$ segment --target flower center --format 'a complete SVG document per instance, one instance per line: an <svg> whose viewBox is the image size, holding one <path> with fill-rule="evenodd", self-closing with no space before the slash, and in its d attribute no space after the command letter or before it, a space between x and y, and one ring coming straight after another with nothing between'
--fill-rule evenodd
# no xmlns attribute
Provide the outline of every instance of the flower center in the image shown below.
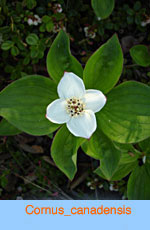
<svg viewBox="0 0 150 230"><path fill-rule="evenodd" d="M70 116L75 117L79 115L83 115L85 105L84 104L82 100L74 97L73 98L67 99L67 104L66 108L68 113L69 113Z"/></svg>

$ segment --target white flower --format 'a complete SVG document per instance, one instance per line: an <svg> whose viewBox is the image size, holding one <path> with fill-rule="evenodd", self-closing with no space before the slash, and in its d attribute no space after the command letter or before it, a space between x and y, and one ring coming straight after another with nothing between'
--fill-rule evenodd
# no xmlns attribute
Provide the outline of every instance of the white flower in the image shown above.
<svg viewBox="0 0 150 230"><path fill-rule="evenodd" d="M113 184L110 184L109 189L111 191L118 191L118 187L117 189Z"/></svg>
<svg viewBox="0 0 150 230"><path fill-rule="evenodd" d="M61 124L66 123L67 127L72 134L76 136L86 138L90 138L92 134L93 134L97 127L95 113L101 110L104 106L106 102L106 98L102 92L98 90L86 90L82 79L73 73L69 72L65 72L57 87L57 91L60 98L56 100L49 104L47 108L46 115L47 119L54 123Z"/></svg>
<svg viewBox="0 0 150 230"><path fill-rule="evenodd" d="M34 15L34 17L37 21L38 23L42 23L42 22L41 18L37 15Z"/></svg>
<svg viewBox="0 0 150 230"><path fill-rule="evenodd" d="M102 187L103 189L103 184L100 184L98 187L101 189Z"/></svg>
<svg viewBox="0 0 150 230"><path fill-rule="evenodd" d="M85 34L88 34L88 27L84 27L84 30Z"/></svg>
<svg viewBox="0 0 150 230"><path fill-rule="evenodd" d="M87 182L87 186L90 187L91 186L91 182Z"/></svg>
<svg viewBox="0 0 150 230"><path fill-rule="evenodd" d="M126 196L124 194L122 197L122 200L126 200Z"/></svg>
<svg viewBox="0 0 150 230"><path fill-rule="evenodd" d="M33 21L33 25L37 26L38 25L38 21Z"/></svg>
<svg viewBox="0 0 150 230"><path fill-rule="evenodd" d="M96 33L94 31L90 31L89 28L90 27L84 27L85 36L88 38L94 39L96 37Z"/></svg>
<svg viewBox="0 0 150 230"><path fill-rule="evenodd" d="M144 165L146 162L146 156L145 157L144 155L142 159Z"/></svg>
<svg viewBox="0 0 150 230"><path fill-rule="evenodd" d="M56 10L57 13L61 13L63 10L61 4L57 4L57 2L54 6Z"/></svg>
<svg viewBox="0 0 150 230"><path fill-rule="evenodd" d="M33 25L33 21L30 17L27 21L27 22L29 25Z"/></svg>
<svg viewBox="0 0 150 230"><path fill-rule="evenodd" d="M114 189L113 184L110 184L109 189L111 191L115 190Z"/></svg>
<svg viewBox="0 0 150 230"><path fill-rule="evenodd" d="M54 24L53 32L56 33L57 33L61 30L66 31L66 27L63 26L58 24Z"/></svg>
<svg viewBox="0 0 150 230"><path fill-rule="evenodd" d="M142 23L141 21L141 26L144 27L148 24L147 23L143 21Z"/></svg>
<svg viewBox="0 0 150 230"><path fill-rule="evenodd" d="M27 22L29 25L33 25L37 26L38 24L42 22L41 18L37 15L35 15L31 18L28 18Z"/></svg>
<svg viewBox="0 0 150 230"><path fill-rule="evenodd" d="M23 200L22 196L18 196L17 195L16 200Z"/></svg>
<svg viewBox="0 0 150 230"><path fill-rule="evenodd" d="M90 187L91 190L95 190L95 187L91 186Z"/></svg>
<svg viewBox="0 0 150 230"><path fill-rule="evenodd" d="M150 19L149 19L145 21L143 21L141 22L141 26L144 27L148 24L150 24Z"/></svg>

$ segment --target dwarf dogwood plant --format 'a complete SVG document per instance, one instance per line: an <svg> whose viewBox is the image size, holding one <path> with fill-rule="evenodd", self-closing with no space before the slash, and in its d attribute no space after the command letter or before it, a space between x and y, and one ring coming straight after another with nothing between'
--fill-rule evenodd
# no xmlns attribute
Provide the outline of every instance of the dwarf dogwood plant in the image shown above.
<svg viewBox="0 0 150 230"><path fill-rule="evenodd" d="M21 132L25 132L32 135L47 135L56 131L51 147L51 155L58 168L64 172L71 181L73 179L77 170L77 153L79 146L88 155L100 161L100 165L95 172L100 176L108 180L119 180L133 171L129 185L129 194L132 194L134 187L133 182L137 176L144 172L146 184L149 179L149 165L147 161L142 168L138 168L138 160L141 154L132 144L143 141L150 137L150 87L144 84L134 81L129 81L119 84L118 83L123 67L123 56L121 47L118 38L116 34L104 44L89 58L84 69L71 53L69 45L69 38L64 31L60 31L53 43L48 53L47 60L47 67L50 78L38 75L26 76L8 85L0 94L0 114L4 119L0 127L11 127L9 134ZM133 153L132 157L129 152Z"/></svg>
<svg viewBox="0 0 150 230"><path fill-rule="evenodd" d="M58 84L57 91L60 98L54 101L48 105L47 110L46 117L52 122L57 124L61 124L66 123L69 130L74 136L86 138L90 138L93 133L96 129L97 126L96 121L95 113L102 109L106 102L106 98L102 92L98 90L86 90L82 79L77 76L73 73L69 73L65 72L63 77Z"/></svg>

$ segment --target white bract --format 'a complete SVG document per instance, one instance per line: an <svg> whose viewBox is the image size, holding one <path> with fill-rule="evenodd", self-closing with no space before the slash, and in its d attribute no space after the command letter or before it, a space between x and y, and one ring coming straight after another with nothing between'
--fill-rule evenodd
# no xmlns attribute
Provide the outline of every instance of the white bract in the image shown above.
<svg viewBox="0 0 150 230"><path fill-rule="evenodd" d="M60 98L54 101L48 105L46 113L46 118L50 120L50 121L54 123L61 124L66 123L67 127L72 134L78 137L89 138L93 134L97 127L96 116L95 118L95 113L101 110L104 106L106 102L106 98L102 92L98 90L94 90L92 89L86 90L84 85L83 80L73 73L69 72L65 72L57 87L57 91Z"/></svg>

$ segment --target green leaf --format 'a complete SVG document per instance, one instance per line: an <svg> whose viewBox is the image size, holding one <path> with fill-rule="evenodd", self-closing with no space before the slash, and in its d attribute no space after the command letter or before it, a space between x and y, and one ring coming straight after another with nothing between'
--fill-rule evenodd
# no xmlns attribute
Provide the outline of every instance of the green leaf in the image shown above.
<svg viewBox="0 0 150 230"><path fill-rule="evenodd" d="M118 167L114 173L111 179L113 181L120 180L125 177L134 170L134 169L137 165L138 164L138 160L139 156L141 153L136 150L132 145L128 145L128 151L127 153L124 149L124 152L122 152L120 160Z"/></svg>
<svg viewBox="0 0 150 230"><path fill-rule="evenodd" d="M134 17L132 16L128 16L127 19L127 23L130 25L134 23Z"/></svg>
<svg viewBox="0 0 150 230"><path fill-rule="evenodd" d="M7 66L6 64L4 71L7 73L12 73L14 69L14 67L13 66L8 64Z"/></svg>
<svg viewBox="0 0 150 230"><path fill-rule="evenodd" d="M4 41L6 42L2 43L1 48L3 50L9 50L14 44L14 42L10 41Z"/></svg>
<svg viewBox="0 0 150 230"><path fill-rule="evenodd" d="M0 183L2 188L5 188L7 186L8 182L8 178L5 176L1 176L0 179Z"/></svg>
<svg viewBox="0 0 150 230"><path fill-rule="evenodd" d="M130 54L133 59L137 64L141 66L146 67L150 65L150 51L147 46L143 45L137 45L135 46L130 49Z"/></svg>
<svg viewBox="0 0 150 230"><path fill-rule="evenodd" d="M42 32L45 32L46 28L45 24L42 24L39 29L41 33Z"/></svg>
<svg viewBox="0 0 150 230"><path fill-rule="evenodd" d="M106 93L110 91L118 81L122 71L123 63L123 56L120 44L118 39L116 35L115 35L110 39L95 52L89 59L85 67L84 72L84 81L87 89L96 89L100 90L104 93Z"/></svg>
<svg viewBox="0 0 150 230"><path fill-rule="evenodd" d="M101 170L101 166L96 169L95 172L97 174L101 177L105 179L113 181L120 180L129 174L134 168L137 164L139 156L141 153L134 148L131 144L123 144L111 142L107 137L101 135L99 134L101 133L96 131L90 139L90 140L83 143L82 146L83 151L88 155L98 160L102 163L103 163L102 166L105 164L111 169L112 166L111 161L111 157L116 157L116 152L114 151L117 151L118 155L121 157L119 162L116 163L116 166L114 166L114 170L111 170L111 172L109 178L105 169L103 169L104 167ZM103 156L104 158L107 151L110 155L109 161L106 160L104 163L103 158ZM115 152L114 156L112 155L112 151Z"/></svg>
<svg viewBox="0 0 150 230"><path fill-rule="evenodd" d="M133 146L129 144L128 145L122 144L120 145L124 145L124 147L122 146L117 147L120 150L121 154L120 152L121 157L119 163L109 179L109 180L114 181L120 180L125 177L137 166L138 162L139 152L136 150L135 150ZM101 177L105 179L108 179L105 175L105 174L101 169L101 167L97 168L95 171L96 175L97 174ZM116 145L114 146L116 147ZM118 143L117 144L118 146Z"/></svg>
<svg viewBox="0 0 150 230"><path fill-rule="evenodd" d="M5 89L0 92L0 115L5 118L9 122L20 130L33 135L43 135L51 133L59 127L58 125L52 123L45 118L46 108L51 102L57 98L56 87L55 83L48 78L36 75L25 77L14 82L9 85Z"/></svg>
<svg viewBox="0 0 150 230"><path fill-rule="evenodd" d="M71 180L73 179L77 170L76 162L77 160L77 151L83 140L82 138L78 138L72 135L66 127L67 126L63 126L57 133L54 138L51 148L51 154L54 161L60 170Z"/></svg>
<svg viewBox="0 0 150 230"><path fill-rule="evenodd" d="M50 21L52 21L52 18L50 16L46 15L45 14L42 18L42 22L47 23Z"/></svg>
<svg viewBox="0 0 150 230"><path fill-rule="evenodd" d="M46 28L47 32L51 32L53 29L54 25L52 21L50 21L46 24Z"/></svg>
<svg viewBox="0 0 150 230"><path fill-rule="evenodd" d="M134 8L135 12L136 11L140 10L141 6L141 2L140 1L136 1L133 8Z"/></svg>
<svg viewBox="0 0 150 230"><path fill-rule="evenodd" d="M28 55L24 58L23 63L23 65L28 65L30 61L30 56Z"/></svg>
<svg viewBox="0 0 150 230"><path fill-rule="evenodd" d="M144 164L146 165L138 166L135 169L132 173L128 181L127 191L128 195L128 199L133 200L150 200L150 164Z"/></svg>
<svg viewBox="0 0 150 230"><path fill-rule="evenodd" d="M144 153L149 154L150 154L150 138L148 138L143 141L138 143L138 144Z"/></svg>
<svg viewBox="0 0 150 230"><path fill-rule="evenodd" d="M42 25L41 29L45 30L44 29L46 26L46 30L49 32L51 32L53 30L54 24L52 18L52 17L46 15L42 17L42 22L46 23Z"/></svg>
<svg viewBox="0 0 150 230"><path fill-rule="evenodd" d="M19 53L19 49L15 46L14 45L11 49L11 53L13 56L17 56Z"/></svg>
<svg viewBox="0 0 150 230"><path fill-rule="evenodd" d="M98 129L92 136L89 140L87 140L83 143L81 147L82 147L82 149L85 153L86 154L91 157L95 159L99 160L103 157L103 153L102 149L101 144L103 145L103 139L101 139L101 131L99 134Z"/></svg>
<svg viewBox="0 0 150 230"><path fill-rule="evenodd" d="M33 46L31 49L30 55L32 59L34 59L38 56L39 52L39 49L37 47Z"/></svg>
<svg viewBox="0 0 150 230"><path fill-rule="evenodd" d="M86 152L85 153L96 159L100 159L100 168L103 173L107 179L108 181L111 178L114 172L118 166L121 155L121 151L116 148L115 147L112 141L106 136L98 129L96 131L88 142L88 151ZM85 148L84 150L86 150ZM83 145L84 147L84 144Z"/></svg>
<svg viewBox="0 0 150 230"><path fill-rule="evenodd" d="M39 40L38 36L36 34L32 33L28 35L26 39L26 42L30 45L37 45L37 44Z"/></svg>
<svg viewBox="0 0 150 230"><path fill-rule="evenodd" d="M112 90L107 96L107 100L106 104L102 110L97 114L97 118L99 122L99 126L106 135L111 139L117 142L124 143L134 143L145 139L150 136L150 87L147 86L141 83L130 81L121 84Z"/></svg>
<svg viewBox="0 0 150 230"><path fill-rule="evenodd" d="M15 127L9 123L4 119L2 119L2 121L0 123L0 136L5 136L16 135L21 133L22 132Z"/></svg>
<svg viewBox="0 0 150 230"><path fill-rule="evenodd" d="M81 146L84 152L91 157L96 159L99 160L104 158L105 156L105 152L109 149L111 153L111 147L114 148L114 145L110 139L102 133L102 131L97 128L96 132L94 133L90 139L85 141Z"/></svg>
<svg viewBox="0 0 150 230"><path fill-rule="evenodd" d="M111 181L118 181L122 179L131 173L137 165L138 163L138 161L134 161L136 162L126 163L121 163L121 161L118 167L114 173L114 174L111 179Z"/></svg>
<svg viewBox="0 0 150 230"><path fill-rule="evenodd" d="M112 177L118 166L121 155L121 153L114 148L112 144L111 147L107 146L107 148L105 152L104 151L105 155L104 158L101 159L100 164L100 169L105 176L105 177L107 180L111 180Z"/></svg>
<svg viewBox="0 0 150 230"><path fill-rule="evenodd" d="M134 11L130 8L127 10L127 14L131 16L135 15L134 14Z"/></svg>
<svg viewBox="0 0 150 230"><path fill-rule="evenodd" d="M115 1L113 0L92 0L92 6L95 12L96 16L101 18L102 19L109 17L109 16L112 12L114 8L115 4Z"/></svg>
<svg viewBox="0 0 150 230"><path fill-rule="evenodd" d="M128 175L128 174L132 172L137 165L137 162L131 162L133 163L128 163L124 164L126 163L122 164L120 163L117 168L114 172L111 178L109 178L109 181L118 181L122 179ZM107 180L107 179L100 167L99 167L93 172L96 173L98 176L102 177L102 178Z"/></svg>
<svg viewBox="0 0 150 230"><path fill-rule="evenodd" d="M118 149L123 153L121 157L121 161L123 164L135 162L138 158L142 156L142 153L136 149L134 147L132 144L123 144L115 142L113 142L116 148Z"/></svg>
<svg viewBox="0 0 150 230"><path fill-rule="evenodd" d="M33 9L37 4L36 0L26 0L26 4L28 8L29 9Z"/></svg>
<svg viewBox="0 0 150 230"><path fill-rule="evenodd" d="M48 53L47 60L47 66L48 72L53 79L58 83L62 77L64 73L64 71L71 72L75 73L76 74L81 77L82 77L83 72L81 64L71 55L70 48L70 44L69 39L66 33L62 30L61 30L54 41Z"/></svg>

